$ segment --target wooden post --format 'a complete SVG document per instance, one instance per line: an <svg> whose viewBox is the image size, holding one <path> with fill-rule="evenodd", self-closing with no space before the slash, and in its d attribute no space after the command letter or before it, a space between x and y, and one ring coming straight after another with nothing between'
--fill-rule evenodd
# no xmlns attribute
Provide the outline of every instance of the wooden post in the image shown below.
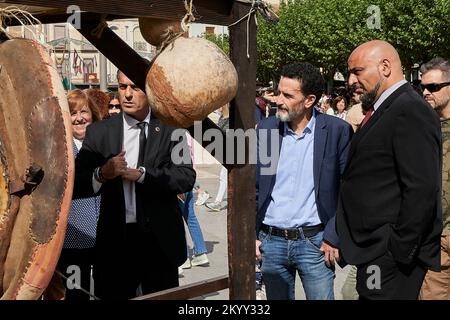
<svg viewBox="0 0 450 320"><path fill-rule="evenodd" d="M233 165L229 171L228 182L228 239L230 300L255 300L255 289L255 218L256 214L255 191L255 166L249 163L248 152L249 148L247 140L246 153L246 163L242 165ZM231 103L230 114L230 129L254 130L255 124L255 106L257 54L256 45L256 26L254 17L251 18L249 31L247 28L247 19L234 26L230 27L230 36L231 58L237 70L239 78L239 84L237 96ZM231 12L235 21L244 16L250 11L250 6L236 1ZM249 48L250 58L247 58L247 32L249 32Z"/></svg>

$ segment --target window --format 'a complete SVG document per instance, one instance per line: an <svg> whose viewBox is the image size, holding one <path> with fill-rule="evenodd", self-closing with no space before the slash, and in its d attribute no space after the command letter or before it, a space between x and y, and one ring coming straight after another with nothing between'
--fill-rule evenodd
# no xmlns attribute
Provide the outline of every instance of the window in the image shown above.
<svg viewBox="0 0 450 320"><path fill-rule="evenodd" d="M54 39L58 39L63 38L66 36L65 33L65 26L61 25L56 25L58 26L54 26Z"/></svg>
<svg viewBox="0 0 450 320"><path fill-rule="evenodd" d="M138 26L133 31L133 48L137 51L147 51L147 43L143 37Z"/></svg>
<svg viewBox="0 0 450 320"><path fill-rule="evenodd" d="M206 27L206 29L205 33L208 34L215 34L215 27Z"/></svg>

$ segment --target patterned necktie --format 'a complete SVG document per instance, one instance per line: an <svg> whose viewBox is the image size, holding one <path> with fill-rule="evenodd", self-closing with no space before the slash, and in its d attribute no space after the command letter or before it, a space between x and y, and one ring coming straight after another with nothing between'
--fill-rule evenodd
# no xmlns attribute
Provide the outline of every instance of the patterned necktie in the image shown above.
<svg viewBox="0 0 450 320"><path fill-rule="evenodd" d="M140 122L136 124L140 130L139 139L139 155L138 160L137 167L143 166L144 164L144 160L146 141L145 128L147 123L145 122Z"/></svg>
<svg viewBox="0 0 450 320"><path fill-rule="evenodd" d="M362 127L367 123L371 116L372 116L374 108L373 110L372 106L366 113L366 114L362 122L361 123L360 128L364 128Z"/></svg>

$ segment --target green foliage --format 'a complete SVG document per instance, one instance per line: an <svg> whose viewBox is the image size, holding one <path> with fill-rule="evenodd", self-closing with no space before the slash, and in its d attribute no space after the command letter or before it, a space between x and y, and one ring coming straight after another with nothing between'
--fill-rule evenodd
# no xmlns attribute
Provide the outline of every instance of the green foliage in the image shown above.
<svg viewBox="0 0 450 320"><path fill-rule="evenodd" d="M259 53L258 70L258 78L262 81L276 80L281 67L285 64L297 61L308 61L323 69L326 78L331 79L336 71L345 72L347 59L352 50L361 43L374 39L381 39L389 41L398 49L405 69L409 69L416 63L422 63L438 55L448 57L450 44L450 0L444 0L332 0L291 0L281 5L279 14L280 22L276 25L270 24L259 18L258 31L258 49ZM374 11L368 11L369 5L375 5L380 8L381 18L381 29L369 28L367 23Z"/></svg>
<svg viewBox="0 0 450 320"><path fill-rule="evenodd" d="M221 35L217 35L212 33L202 33L200 37L204 38L214 43L228 55L229 55L230 51L229 39L229 35L225 34Z"/></svg>

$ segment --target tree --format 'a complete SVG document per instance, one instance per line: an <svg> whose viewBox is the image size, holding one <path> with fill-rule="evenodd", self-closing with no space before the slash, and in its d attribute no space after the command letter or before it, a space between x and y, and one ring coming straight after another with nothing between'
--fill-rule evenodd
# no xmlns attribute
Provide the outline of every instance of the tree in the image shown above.
<svg viewBox="0 0 450 320"><path fill-rule="evenodd" d="M229 55L230 51L229 40L229 35L225 34L217 35L213 33L202 33L200 37L204 38L214 43L228 55Z"/></svg>
<svg viewBox="0 0 450 320"><path fill-rule="evenodd" d="M323 69L324 77L331 80L336 71L345 72L347 59L352 50L361 43L374 39L381 39L389 41L398 49L405 69L409 69L416 63L422 63L437 55L448 56L450 40L450 0L398 0L394 2L387 0L292 0L280 6L280 22L275 25L259 20L258 31L258 49L259 53L258 70L258 78L265 82L277 79L280 68L285 64L296 61L308 61ZM378 27L376 21L380 22Z"/></svg>

